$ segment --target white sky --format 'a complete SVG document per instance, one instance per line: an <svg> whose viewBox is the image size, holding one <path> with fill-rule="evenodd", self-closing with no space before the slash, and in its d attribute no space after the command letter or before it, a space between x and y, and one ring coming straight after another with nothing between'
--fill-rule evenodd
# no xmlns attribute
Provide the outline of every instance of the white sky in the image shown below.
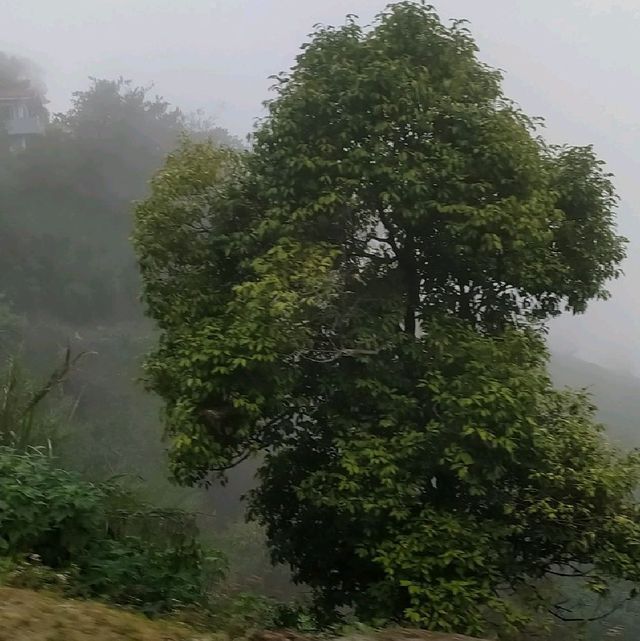
<svg viewBox="0 0 640 641"><path fill-rule="evenodd" d="M26 55L36 60L45 71L52 108L58 111L67 107L71 92L88 86L88 76L113 78L121 75L143 85L154 83L157 93L186 110L203 109L234 134L245 135L261 112L261 102L268 96L269 76L289 67L314 23L340 24L347 13L356 13L367 21L386 4L383 0L7 0L0 0L0 50ZM555 142L592 143L611 168L622 199L620 220L622 231L632 239L626 266L627 277L615 285L613 300L593 306L583 318L563 318L554 324L552 343L557 350L573 350L587 359L640 372L640 263L639 172L640 128L637 108L640 97L640 0L433 0L442 18L468 18L485 61L506 71L505 92L531 114L547 118L547 136Z"/></svg>

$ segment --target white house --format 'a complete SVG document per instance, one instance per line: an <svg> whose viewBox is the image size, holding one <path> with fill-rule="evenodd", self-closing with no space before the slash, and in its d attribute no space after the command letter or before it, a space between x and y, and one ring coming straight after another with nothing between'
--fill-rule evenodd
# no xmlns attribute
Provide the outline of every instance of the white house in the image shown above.
<svg viewBox="0 0 640 641"><path fill-rule="evenodd" d="M22 88L6 88L0 87L0 126L5 128L10 138L11 147L15 149L25 149L31 136L41 135L44 133L47 120L47 112L44 106L42 97L28 89Z"/></svg>

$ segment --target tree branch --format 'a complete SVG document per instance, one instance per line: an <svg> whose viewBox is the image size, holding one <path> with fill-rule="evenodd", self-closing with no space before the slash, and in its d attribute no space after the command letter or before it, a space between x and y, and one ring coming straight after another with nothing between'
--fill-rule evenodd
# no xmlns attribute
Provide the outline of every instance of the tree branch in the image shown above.
<svg viewBox="0 0 640 641"><path fill-rule="evenodd" d="M312 350L306 353L298 353L297 356L311 362L322 363L330 363L335 361L344 356L348 357L365 356L373 356L379 354L381 350L353 349L347 349L327 350ZM308 354L328 355L323 358L314 358Z"/></svg>
<svg viewBox="0 0 640 641"><path fill-rule="evenodd" d="M33 395L25 409L25 414L32 412L52 390L55 386L62 384L74 366L83 357L94 352L81 352L71 359L71 351L68 347L65 352L65 357L61 366L54 370L44 385L36 392Z"/></svg>
<svg viewBox="0 0 640 641"><path fill-rule="evenodd" d="M585 617L565 617L549 608L547 612L559 620L566 622L577 622L586 623L598 621L606 618L615 612L633 597L628 597L602 614L591 617L583 618ZM560 608L565 611L571 611L564 608ZM551 606L555 608L559 606Z"/></svg>

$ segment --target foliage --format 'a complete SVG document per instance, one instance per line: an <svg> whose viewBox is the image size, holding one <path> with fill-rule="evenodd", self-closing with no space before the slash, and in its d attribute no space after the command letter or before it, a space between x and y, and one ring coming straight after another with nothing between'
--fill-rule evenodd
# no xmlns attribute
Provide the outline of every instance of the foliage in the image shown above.
<svg viewBox="0 0 640 641"><path fill-rule="evenodd" d="M354 626L365 626L357 620L350 621L347 617L343 617L339 624L331 626L323 619L322 615L318 616L317 610L306 601L294 601L290 603L281 604L277 612L277 616L275 620L277 628L292 629L300 632L304 634L321 634L326 637L328 633L344 632ZM330 636L336 636L334 633Z"/></svg>
<svg viewBox="0 0 640 641"><path fill-rule="evenodd" d="M155 178L151 196L138 207L135 239L144 280L146 303L164 333L148 367L151 386L167 401L167 422L177 476L188 482L204 478L210 470L223 468L291 430L291 417L314 412L314 390L307 392L337 361L399 343L402 334L415 337L418 326L437 314L456 314L481 329L499 332L506 324L556 314L564 306L579 312L590 298L605 296L604 281L616 274L624 243L613 230L614 195L608 177L590 149L551 149L536 136L530 121L501 95L498 74L476 61L474 43L460 25L445 29L430 9L402 2L382 16L376 29L365 33L353 21L340 30L320 30L302 54L291 77L281 79L268 118L256 134L254 154L239 158L202 145L185 145Z"/></svg>
<svg viewBox="0 0 640 641"><path fill-rule="evenodd" d="M273 629L278 625L278 603L262 595L248 592L230 592L221 594L207 611L193 612L187 620L193 624L198 624L204 628L217 630L225 632L232 638L247 637L249 632L258 630Z"/></svg>
<svg viewBox="0 0 640 641"><path fill-rule="evenodd" d="M513 332L492 340L463 328L429 328L421 342L422 374L413 379L387 364L382 377L382 361L347 367L334 393L342 402L329 404L325 416L290 438L287 446L268 456L254 500L254 512L267 524L276 559L291 562L299 579L315 588L326 612L345 604L354 604L363 620L396 620L399 615L426 627L480 632L487 621L487 609L518 624L509 593L527 592L527 607L545 607L537 583L560 572L586 580L594 591L607 591L608 578L638 579L638 514L633 495L638 479L638 457L624 457L604 443L587 399L578 394L554 391L544 371L544 347L536 340ZM568 616L560 607L550 607L556 616ZM349 415L341 409L348 398Z"/></svg>
<svg viewBox="0 0 640 641"><path fill-rule="evenodd" d="M40 93L44 92L43 84L40 79L41 72L32 61L26 58L9 54L4 52L0 52L0 88L36 89Z"/></svg>
<svg viewBox="0 0 640 641"><path fill-rule="evenodd" d="M58 592L64 591L69 581L69 571L56 570L44 565L38 554L29 554L10 557L0 557L0 585L5 585L23 589L48 590Z"/></svg>
<svg viewBox="0 0 640 641"><path fill-rule="evenodd" d="M175 473L184 480L202 479L218 461L223 468L264 446L267 435L256 432L255 423L268 407L273 415L282 411L282 397L275 390L278 386L289 387L296 372L278 355L310 346L311 336L304 317L321 307L334 286L330 257L324 244L314 247L286 238L255 258L246 253L252 240L247 231L256 215L245 205L246 195L239 192L245 175L244 158L236 153L186 141L168 160L165 169L154 178L151 197L139 205L135 239L144 278L146 300L164 330L156 356L146 365L155 390L166 399ZM180 458L183 451L188 460L188 465Z"/></svg>
<svg viewBox="0 0 640 641"><path fill-rule="evenodd" d="M23 587L51 587L56 585L70 595L97 596L118 603L138 607L150 613L169 611L181 606L205 602L225 573L226 561L214 550L206 551L188 529L161 535L161 523L151 509L146 511L146 519L155 520L156 536L143 538L129 534L122 526L122 521L139 519L144 509L116 485L87 483L72 473L57 468L50 458L37 451L21 454L10 448L0 448L0 556L19 560L4 572L6 580Z"/></svg>
<svg viewBox="0 0 640 641"><path fill-rule="evenodd" d="M178 138L182 129L180 113L160 100L149 100L146 89L133 87L124 81L94 80L88 90L75 93L70 112L56 116L44 136L37 137L24 153L10 156L1 187L0 212L1 237L0 284L17 308L30 314L44 314L81 323L101 318L103 322L114 317L121 318L128 306L135 309L136 272L128 243L130 227L129 202L144 193L146 181Z"/></svg>
<svg viewBox="0 0 640 641"><path fill-rule="evenodd" d="M105 506L105 491L98 486L82 482L73 474L56 468L45 454L37 451L21 454L12 449L4 447L0 451L0 475L2 491L0 497L0 552L6 556L24 553L38 554L47 566L60 567L78 557L104 528L106 519Z"/></svg>
<svg viewBox="0 0 640 641"><path fill-rule="evenodd" d="M43 136L35 137L23 153L7 153L0 147L0 358L20 351L20 368L36 381L49 376L52 360L59 358L60 346L71 345L75 352L93 352L57 388L66 438L57 444L56 453L64 464L97 480L124 473L145 479L147 492L165 505L200 499L202 494L169 485L156 398L146 394L138 381L141 360L154 330L144 317L139 299L139 276L129 238L132 224L131 201L146 195L149 179L186 130L228 145L236 142L204 120L194 122L146 88L124 80L91 79L87 87L72 96L70 110L52 117ZM20 332L14 331L16 317L21 320ZM5 301L12 314L5 314ZM46 444L46 438L32 444Z"/></svg>
<svg viewBox="0 0 640 641"><path fill-rule="evenodd" d="M320 611L331 617L341 606L353 606L366 621L392 620L473 633L496 624L520 626L527 619L514 598L526 590L530 610L545 607L564 619L567 612L537 596L540 582L556 571L584 579L595 593L606 592L609 579L639 580L638 515L632 494L638 479L638 457L619 454L603 441L586 396L553 390L547 374L542 322L564 310L583 312L589 300L607 297L606 281L618 275L625 241L615 233L615 194L608 174L590 147L554 147L541 140L537 125L502 94L500 74L477 60L475 44L462 22L446 27L424 3L399 2L382 14L370 30L349 19L344 28L318 28L291 73L278 76L268 116L256 130L252 152L239 155L185 142L153 180L151 195L138 206L135 236L148 310L162 332L147 365L149 386L166 400L165 418L174 475L184 483L207 482L254 453L265 452L259 487L252 497L252 515L266 525L275 560L290 563L298 579L314 587Z"/></svg>
<svg viewBox="0 0 640 641"><path fill-rule="evenodd" d="M74 93L71 109L53 118L45 134L34 139L23 154L10 154L3 160L6 167L0 178L0 285L19 311L48 316L78 325L140 317L137 301L138 276L129 241L131 229L131 202L145 194L148 180L190 125L183 114L160 98L150 95L150 89L136 86L125 80L92 79L88 89ZM223 132L210 131L217 141Z"/></svg>
<svg viewBox="0 0 640 641"><path fill-rule="evenodd" d="M615 196L608 176L590 148L553 147L541 140L535 121L526 116L501 93L500 74L477 61L475 44L462 23L442 26L433 10L415 2L394 4L368 32L351 20L342 29L320 28L299 57L292 74L279 76L269 115L254 136L256 183L267 201L266 217L277 235L329 242L341 248L341 260L335 264L350 285L356 275L383 292L404 311L405 330L410 331L418 318L442 309L489 329L498 329L506 322L524 318L545 318L564 309L581 312L589 299L606 296L605 280L617 274L624 243L615 233L613 215Z"/></svg>
<svg viewBox="0 0 640 641"><path fill-rule="evenodd" d="M101 541L82 557L74 570L72 594L79 594L85 596L98 595L116 603L138 607L150 614L169 611L195 603L203 604L212 587L222 578L226 566L223 558L212 554L206 556L200 546L193 541L186 545L159 548L138 537L127 537L120 540Z"/></svg>

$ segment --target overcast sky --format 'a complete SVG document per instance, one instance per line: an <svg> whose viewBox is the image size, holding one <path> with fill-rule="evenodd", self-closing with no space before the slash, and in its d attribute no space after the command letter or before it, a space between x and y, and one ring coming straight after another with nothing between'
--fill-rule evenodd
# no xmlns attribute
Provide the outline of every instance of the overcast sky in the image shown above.
<svg viewBox="0 0 640 641"><path fill-rule="evenodd" d="M26 55L37 61L44 70L53 111L67 108L72 91L87 87L89 76L112 78L122 75L140 85L154 84L156 92L187 111L202 109L234 134L244 136L261 113L261 102L268 97L269 75L288 68L314 23L341 24L348 13L356 13L366 22L385 5L384 0L54 0L0 0L0 50ZM441 0L435 3L442 18L469 18L483 60L506 71L505 92L531 114L547 118L547 136L554 142L593 143L614 174L621 198L620 227L632 239L625 268L627 277L613 286L613 300L593 306L584 317L562 319L554 324L551 340L556 350L567 350L604 365L614 364L640 374L640 259L639 176L640 130L637 107L640 101L640 0Z"/></svg>

